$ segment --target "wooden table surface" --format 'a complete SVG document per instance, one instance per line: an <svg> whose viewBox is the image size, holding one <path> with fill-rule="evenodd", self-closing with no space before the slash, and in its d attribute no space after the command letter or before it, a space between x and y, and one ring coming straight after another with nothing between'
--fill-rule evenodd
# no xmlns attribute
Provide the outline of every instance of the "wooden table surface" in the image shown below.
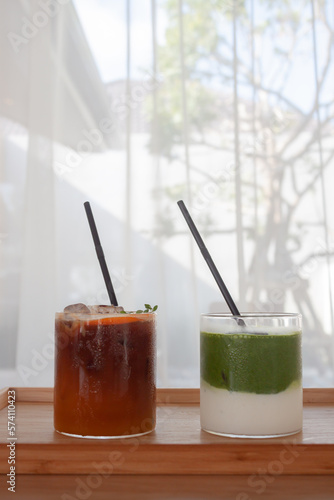
<svg viewBox="0 0 334 500"><path fill-rule="evenodd" d="M152 433L139 438L104 440L91 440L63 436L53 431L53 420L52 389L42 389L16 388L16 459L17 493L26 495L21 498L39 498L37 494L51 487L47 498L61 498L65 500L76 498L143 498L147 499L186 498L232 498L236 500L250 500L260 496L274 498L308 498L316 500L334 498L334 389L304 390L304 423L302 432L293 436L271 439L239 439L225 438L208 434L200 429L199 410L199 391L190 389L158 389L157 429ZM6 491L6 476L8 472L7 423L7 388L0 395L0 492ZM113 492L114 497L107 496Z"/></svg>
<svg viewBox="0 0 334 500"><path fill-rule="evenodd" d="M230 500L334 500L334 476L272 476L262 480L258 480L255 486L251 476L209 475L192 476L186 475L171 476L161 475L114 475L110 477L96 478L95 482L89 475L20 475L17 479L17 489L14 495L6 491L6 477L0 475L0 494L1 500L104 500Z"/></svg>

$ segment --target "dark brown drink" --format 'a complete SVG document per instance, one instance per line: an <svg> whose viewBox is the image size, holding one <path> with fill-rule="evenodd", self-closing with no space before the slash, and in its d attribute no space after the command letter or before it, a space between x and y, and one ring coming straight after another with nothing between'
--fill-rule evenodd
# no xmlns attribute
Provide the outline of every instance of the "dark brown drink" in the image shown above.
<svg viewBox="0 0 334 500"><path fill-rule="evenodd" d="M155 379L155 314L75 314L57 313L55 331L56 343L54 406L54 425L56 430L62 433L80 436L113 437L148 433L155 428L155 394L156 390Z"/></svg>

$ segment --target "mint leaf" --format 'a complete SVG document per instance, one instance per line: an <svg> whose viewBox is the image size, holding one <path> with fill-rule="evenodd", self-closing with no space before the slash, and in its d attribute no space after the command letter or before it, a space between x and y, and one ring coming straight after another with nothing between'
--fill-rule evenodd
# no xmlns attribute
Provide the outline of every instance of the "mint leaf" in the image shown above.
<svg viewBox="0 0 334 500"><path fill-rule="evenodd" d="M133 313L138 314L147 313L151 313L155 312L158 308L158 305L155 305L152 309L152 306L148 304L144 304L145 308L145 310L139 309L136 311L120 311L121 314L129 314Z"/></svg>

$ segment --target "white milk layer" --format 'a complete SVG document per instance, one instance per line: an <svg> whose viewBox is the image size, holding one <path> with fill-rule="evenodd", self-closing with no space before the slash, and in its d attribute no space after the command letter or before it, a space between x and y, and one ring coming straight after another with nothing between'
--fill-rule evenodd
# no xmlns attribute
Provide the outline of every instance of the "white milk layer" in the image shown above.
<svg viewBox="0 0 334 500"><path fill-rule="evenodd" d="M245 436L281 435L297 432L302 429L302 386L294 383L286 390L276 394L259 394L240 392L234 392L213 387L201 380L200 401L201 427L205 430L220 434L225 434Z"/></svg>

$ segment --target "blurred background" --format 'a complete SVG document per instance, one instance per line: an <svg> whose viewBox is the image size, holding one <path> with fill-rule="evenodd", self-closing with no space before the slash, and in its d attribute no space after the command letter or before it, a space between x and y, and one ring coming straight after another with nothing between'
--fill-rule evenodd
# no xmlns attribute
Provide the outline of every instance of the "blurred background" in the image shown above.
<svg viewBox="0 0 334 500"><path fill-rule="evenodd" d="M2 0L0 4L1 65L0 94L0 386L53 386L53 314L70 303L107 304L108 300L82 203L90 200L119 303L127 309L140 309L144 303L158 304L158 386L199 387L199 313L228 310L175 202L184 199L240 311L299 312L303 314L304 387L334 386L334 323L333 304L334 198L331 190L334 183L334 3L330 0L127 0Z"/></svg>

